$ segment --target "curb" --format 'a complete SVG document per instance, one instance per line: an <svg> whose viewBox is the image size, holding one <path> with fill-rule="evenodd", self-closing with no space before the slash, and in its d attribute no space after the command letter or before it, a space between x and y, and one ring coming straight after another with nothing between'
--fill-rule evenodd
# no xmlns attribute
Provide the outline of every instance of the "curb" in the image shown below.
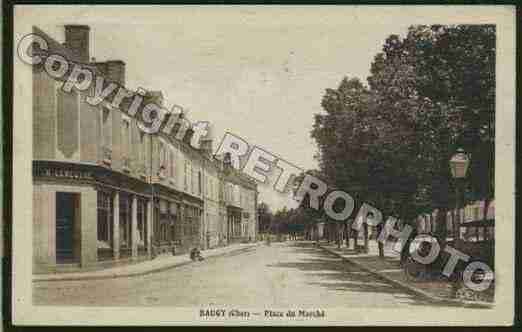
<svg viewBox="0 0 522 332"><path fill-rule="evenodd" d="M117 273L113 274L96 276L79 276L69 277L65 276L62 278L46 278L34 279L34 275L32 281L33 283L40 282L47 282L70 281L97 280L123 278L141 276L161 272L178 267L190 264L195 262L188 260L190 261L185 261L171 264L151 269L150 270L134 272L118 274ZM206 258L212 258L226 255L232 253L236 253L241 252L258 246L256 244L244 248L240 248L234 249L229 251L207 256Z"/></svg>
<svg viewBox="0 0 522 332"><path fill-rule="evenodd" d="M432 302L439 304L457 305L462 306L468 307L483 308L493 308L493 303L483 302L462 301L460 300L443 298L429 293L425 291L406 283L396 280L385 275L375 270L342 255L330 249L318 244L318 247L365 271L370 273L388 282L405 289Z"/></svg>

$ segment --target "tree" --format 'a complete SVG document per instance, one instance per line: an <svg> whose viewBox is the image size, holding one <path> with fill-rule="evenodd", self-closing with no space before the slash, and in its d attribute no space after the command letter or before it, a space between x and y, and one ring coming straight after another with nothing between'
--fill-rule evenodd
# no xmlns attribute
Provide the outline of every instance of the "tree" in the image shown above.
<svg viewBox="0 0 522 332"><path fill-rule="evenodd" d="M258 207L259 229L261 233L265 233L269 232L272 222L273 218L273 214L271 211L269 206L265 202L261 202L258 206Z"/></svg>
<svg viewBox="0 0 522 332"><path fill-rule="evenodd" d="M417 200L424 207L439 209L438 220L442 237L445 238L445 221L446 211L452 201L449 167L449 159L459 145L473 155L468 186L476 194L474 198L492 198L494 190L494 141L495 31L493 26L462 26L419 26L410 28L407 37L402 40L396 36L390 36L383 47L383 53L377 55L372 66L372 75L368 78L371 89L377 96L380 106L376 109L396 128L403 124L413 129L409 140L401 137L402 145L412 145L414 154L410 153L416 165L422 165L417 171L416 181L418 185Z"/></svg>
<svg viewBox="0 0 522 332"><path fill-rule="evenodd" d="M320 172L328 182L353 195L357 202L370 202L386 215L394 215L406 221L411 220L420 213L438 209L438 223L441 237L446 238L445 222L446 212L454 200L448 161L458 146L473 154L467 186L477 197L490 199L494 192L494 141L495 31L494 26L416 26L410 28L405 39L393 34L385 40L382 52L374 56L367 88L356 78L344 78L337 89L327 89L322 101L324 113L316 114L311 136L318 143Z"/></svg>

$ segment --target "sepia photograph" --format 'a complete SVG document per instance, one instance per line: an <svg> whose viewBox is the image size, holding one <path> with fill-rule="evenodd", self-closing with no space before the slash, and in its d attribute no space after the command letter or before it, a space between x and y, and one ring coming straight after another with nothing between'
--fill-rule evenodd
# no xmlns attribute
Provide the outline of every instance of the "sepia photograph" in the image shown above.
<svg viewBox="0 0 522 332"><path fill-rule="evenodd" d="M515 8L510 6L318 6L14 5L13 84L12 312L14 325L512 325L514 320Z"/></svg>

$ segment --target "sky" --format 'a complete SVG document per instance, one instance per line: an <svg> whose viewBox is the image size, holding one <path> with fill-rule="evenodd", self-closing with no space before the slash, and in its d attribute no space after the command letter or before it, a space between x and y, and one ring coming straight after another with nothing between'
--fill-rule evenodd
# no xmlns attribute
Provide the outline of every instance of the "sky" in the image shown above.
<svg viewBox="0 0 522 332"><path fill-rule="evenodd" d="M140 87L150 90L161 90L165 97L167 107L176 104L188 109L190 120L207 120L213 124L216 149L226 130L304 169L317 168L313 155L318 151L310 135L314 114L321 112L321 100L326 88L336 88L344 76L357 77L366 82L372 59L381 49L385 38L391 34L404 35L412 21L402 12L393 8L387 16L382 10L354 7L291 8L271 7L181 7L159 8L154 6L121 8L105 6L51 8L43 6L29 14L38 17L34 23L59 41L64 41L63 24L88 24L91 28L90 54L98 61L120 59L126 63L126 86L132 90ZM292 206L288 198L274 192L270 186L260 186L260 201L266 201L274 211L285 205Z"/></svg>

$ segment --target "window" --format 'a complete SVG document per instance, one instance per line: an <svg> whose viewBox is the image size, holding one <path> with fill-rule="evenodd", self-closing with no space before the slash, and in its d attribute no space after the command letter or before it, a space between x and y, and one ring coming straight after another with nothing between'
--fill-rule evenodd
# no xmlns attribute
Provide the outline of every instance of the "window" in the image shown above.
<svg viewBox="0 0 522 332"><path fill-rule="evenodd" d="M173 149L171 149L170 154L171 154L170 159L170 168L169 175L172 180L176 179L175 178L175 150Z"/></svg>
<svg viewBox="0 0 522 332"><path fill-rule="evenodd" d="M176 235L177 217L178 206L177 208L177 203L170 203L169 210L170 219L170 223L169 227L170 229L170 233L169 235L171 240L177 239Z"/></svg>
<svg viewBox="0 0 522 332"><path fill-rule="evenodd" d="M167 149L165 143L164 143L160 141L159 158L159 165L158 174L160 177L164 177L167 170Z"/></svg>
<svg viewBox="0 0 522 332"><path fill-rule="evenodd" d="M139 131L139 141L138 158L140 163L144 165L145 165L146 161L146 150L145 137L145 133L140 130Z"/></svg>
<svg viewBox="0 0 522 332"><path fill-rule="evenodd" d="M112 146L112 119L111 114L109 109L103 107L102 112L102 122L101 127L102 131L101 136L102 140L102 144L104 147L111 148Z"/></svg>
<svg viewBox="0 0 522 332"><path fill-rule="evenodd" d="M239 187L238 185L234 185L233 190L234 190L233 195L233 202L237 204L238 206L240 203L240 196Z"/></svg>
<svg viewBox="0 0 522 332"><path fill-rule="evenodd" d="M187 160L185 161L184 170L184 190L188 192L189 190L189 180L190 176L189 172L190 168L189 161Z"/></svg>
<svg viewBox="0 0 522 332"><path fill-rule="evenodd" d="M486 239L490 240L494 240L494 227L492 226L488 227L487 228L487 233L486 233L488 238Z"/></svg>
<svg viewBox="0 0 522 332"><path fill-rule="evenodd" d="M230 201L229 184L227 182L224 186L224 191L225 201L228 202Z"/></svg>
<svg viewBox="0 0 522 332"><path fill-rule="evenodd" d="M120 239L120 249L130 249L131 247L131 196L125 193L120 193L119 201L120 217L119 215Z"/></svg>
<svg viewBox="0 0 522 332"><path fill-rule="evenodd" d="M196 193L197 187L196 169L193 167L191 167L191 193L194 194Z"/></svg>
<svg viewBox="0 0 522 332"><path fill-rule="evenodd" d="M477 205L474 209L474 218L472 219L476 220L479 220L480 218L480 207L478 206Z"/></svg>
<svg viewBox="0 0 522 332"><path fill-rule="evenodd" d="M78 124L79 126L78 92L75 91L67 92L62 91L62 89L58 89L56 93L56 120L57 142L57 147L63 154L65 158L72 158L79 146L79 131Z"/></svg>
<svg viewBox="0 0 522 332"><path fill-rule="evenodd" d="M202 175L201 171L198 171L198 195L200 196L202 193Z"/></svg>
<svg viewBox="0 0 522 332"><path fill-rule="evenodd" d="M145 247L147 244L147 230L146 226L147 214L147 200L140 198L137 201L137 224L138 232L137 234L138 238L137 240L138 246Z"/></svg>
<svg viewBox="0 0 522 332"><path fill-rule="evenodd" d="M112 195L106 192L102 191L98 191L97 196L97 231L98 247L108 249L112 248L113 219L113 204Z"/></svg>
<svg viewBox="0 0 522 332"><path fill-rule="evenodd" d="M168 202L161 199L160 204L160 217L159 215L160 222L158 236L159 234L159 241L161 242L165 242L169 241L169 228L170 224L169 215L169 211Z"/></svg>
<svg viewBox="0 0 522 332"><path fill-rule="evenodd" d="M121 140L123 156L127 157L130 156L130 150L132 146L131 140L131 136L130 119L125 117L122 118L122 122L121 135L122 135Z"/></svg>
<svg viewBox="0 0 522 332"><path fill-rule="evenodd" d="M171 155L170 150L168 146L165 146L165 151L164 149L165 156L164 161L164 172L167 177L170 177L170 171Z"/></svg>

